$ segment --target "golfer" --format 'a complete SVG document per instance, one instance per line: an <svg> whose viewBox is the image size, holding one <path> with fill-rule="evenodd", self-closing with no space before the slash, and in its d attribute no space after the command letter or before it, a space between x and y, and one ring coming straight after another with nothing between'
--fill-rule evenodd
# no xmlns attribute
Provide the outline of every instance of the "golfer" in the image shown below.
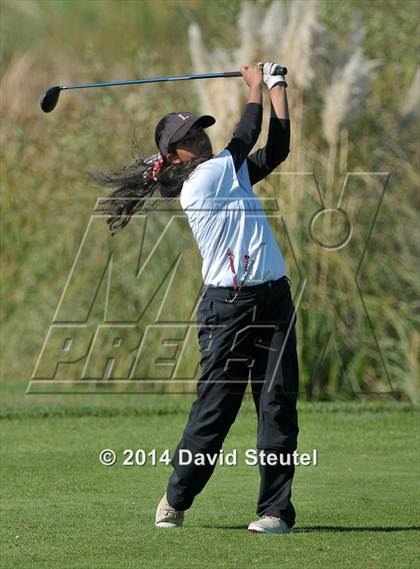
<svg viewBox="0 0 420 569"><path fill-rule="evenodd" d="M254 532L289 533L295 524L295 510L291 501L291 489L295 468L293 462L284 459L297 449L298 425L296 405L298 390L298 365L295 328L296 316L283 257L259 200L251 187L270 174L289 154L290 128L285 77L270 74L277 64L265 63L241 68L241 73L249 89L248 100L232 139L221 153L214 155L206 129L216 122L208 115L198 117L189 112L175 112L165 116L156 126L155 141L160 153L138 162L123 171L96 178L100 183L121 185L111 196L120 200L109 201L109 227L114 234L130 221L130 216L142 206L144 199L158 189L163 197L179 197L203 259L202 275L205 286L197 312L201 373L197 386L197 397L193 403L184 431L171 460L174 469L156 512L155 525L160 528L175 528L183 525L185 511L191 507L195 498L203 489L214 471L215 460L196 465L194 457L198 455L213 456L219 452L240 408L249 378L258 421L256 449L284 457L273 464L259 460L260 486L256 512L260 519L249 524L248 530ZM262 89L264 82L269 90L271 110L266 146L250 154L260 134L262 121ZM189 461L181 460L185 453L194 459Z"/></svg>

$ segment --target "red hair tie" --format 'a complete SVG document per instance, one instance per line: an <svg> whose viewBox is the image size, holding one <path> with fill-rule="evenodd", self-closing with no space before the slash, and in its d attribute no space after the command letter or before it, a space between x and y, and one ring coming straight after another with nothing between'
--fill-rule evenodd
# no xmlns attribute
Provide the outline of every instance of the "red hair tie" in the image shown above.
<svg viewBox="0 0 420 569"><path fill-rule="evenodd" d="M155 181L157 181L157 175L162 169L165 161L162 157L161 159L159 159L154 163L152 172L150 176L150 179L152 179Z"/></svg>

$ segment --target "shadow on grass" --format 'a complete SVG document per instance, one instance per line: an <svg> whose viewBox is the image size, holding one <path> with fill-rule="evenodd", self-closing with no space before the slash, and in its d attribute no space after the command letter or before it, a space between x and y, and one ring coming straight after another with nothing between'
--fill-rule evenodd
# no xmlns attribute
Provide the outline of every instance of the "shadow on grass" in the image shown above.
<svg viewBox="0 0 420 569"><path fill-rule="evenodd" d="M389 526L370 526L354 527L332 526L305 526L301 527L297 527L293 533L325 532L391 532L414 531L420 531L420 526L399 527Z"/></svg>
<svg viewBox="0 0 420 569"><path fill-rule="evenodd" d="M354 527L332 526L301 526L294 528L293 534L302 533L325 532L337 533L342 532L395 532L416 531L420 531L420 526L399 527L387 526L382 527L374 526ZM204 528L221 529L243 530L248 527L244 525L203 525Z"/></svg>

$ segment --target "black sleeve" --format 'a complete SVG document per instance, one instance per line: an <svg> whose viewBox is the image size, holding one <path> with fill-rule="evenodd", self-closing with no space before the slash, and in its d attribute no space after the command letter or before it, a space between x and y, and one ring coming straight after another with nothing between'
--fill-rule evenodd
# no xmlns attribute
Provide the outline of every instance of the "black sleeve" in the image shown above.
<svg viewBox="0 0 420 569"><path fill-rule="evenodd" d="M258 150L247 158L247 163L251 185L255 184L267 176L283 161L287 158L290 150L290 119L281 119L271 115L267 141L265 147Z"/></svg>
<svg viewBox="0 0 420 569"><path fill-rule="evenodd" d="M258 103L247 103L243 113L239 122L235 129L233 136L226 148L230 153L232 155L236 171L238 171L244 161L256 143L261 130L262 118L262 105Z"/></svg>

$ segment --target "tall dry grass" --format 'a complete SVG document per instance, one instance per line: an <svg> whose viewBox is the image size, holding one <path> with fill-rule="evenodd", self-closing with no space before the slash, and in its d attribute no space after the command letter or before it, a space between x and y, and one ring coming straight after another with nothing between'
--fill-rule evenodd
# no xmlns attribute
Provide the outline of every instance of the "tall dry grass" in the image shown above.
<svg viewBox="0 0 420 569"><path fill-rule="evenodd" d="M154 152L153 129L162 115L175 109L189 109L214 114L218 119L214 142L219 149L228 141L245 100L246 88L239 79L196 82L196 98L191 83L73 93L63 94L54 113L44 116L37 107L40 94L49 84L111 80L188 72L238 69L241 64L267 59L278 60L289 68L289 96L292 124L291 155L278 171L255 190L259 195L278 198L283 223L272 225L284 254L295 294L301 277L308 280L297 313L302 386L309 398L329 399L361 392L389 392L389 379L397 396L414 400L418 397L418 234L416 230L419 188L417 119L418 73L410 42L413 32L408 6L399 5L401 20L389 18L386 8L351 0L336 7L331 2L201 3L165 3L165 10L156 10L155 2L127 3L124 11L118 2L66 2L50 4L35 2L5 4L2 26L8 40L1 68L1 161L3 354L3 379L13 385L26 386L97 199L103 193L86 179L86 170L106 170L130 162L136 149L130 145L134 130L143 153ZM302 170L316 172L323 198L329 181L335 195L340 193L343 174L348 171L392 172L382 203L383 180L359 177L351 179L342 204L355 227L354 237L343 250L328 252L311 239L308 229L313 214L321 204L311 177L293 174ZM177 301L175 318L180 318L202 279L194 255L184 273L189 277L173 284ZM129 274L116 285L122 312L131 301L137 310L141 303L137 284ZM140 227L133 224L121 240L112 244L128 264L133 255L132 243L141 237ZM85 282L94 278L110 245L99 236L96 256ZM162 250L162 262L144 286L149 287L173 258L170 243ZM174 239L193 252L194 244L188 229L177 228ZM73 290L77 308L89 301L89 289L80 282ZM333 239L341 230L333 215L326 219L323 238ZM374 220L375 224L358 278L365 306L358 293L354 277ZM152 225L151 242L162 234L165 216ZM387 40L397 30L408 41L390 44ZM100 323L103 300L100 296L95 314ZM219 38L209 47L203 38ZM388 62L376 69L377 58ZM332 116L323 129L323 116ZM374 326L374 336L364 308ZM398 69L401 81L394 81Z"/></svg>

